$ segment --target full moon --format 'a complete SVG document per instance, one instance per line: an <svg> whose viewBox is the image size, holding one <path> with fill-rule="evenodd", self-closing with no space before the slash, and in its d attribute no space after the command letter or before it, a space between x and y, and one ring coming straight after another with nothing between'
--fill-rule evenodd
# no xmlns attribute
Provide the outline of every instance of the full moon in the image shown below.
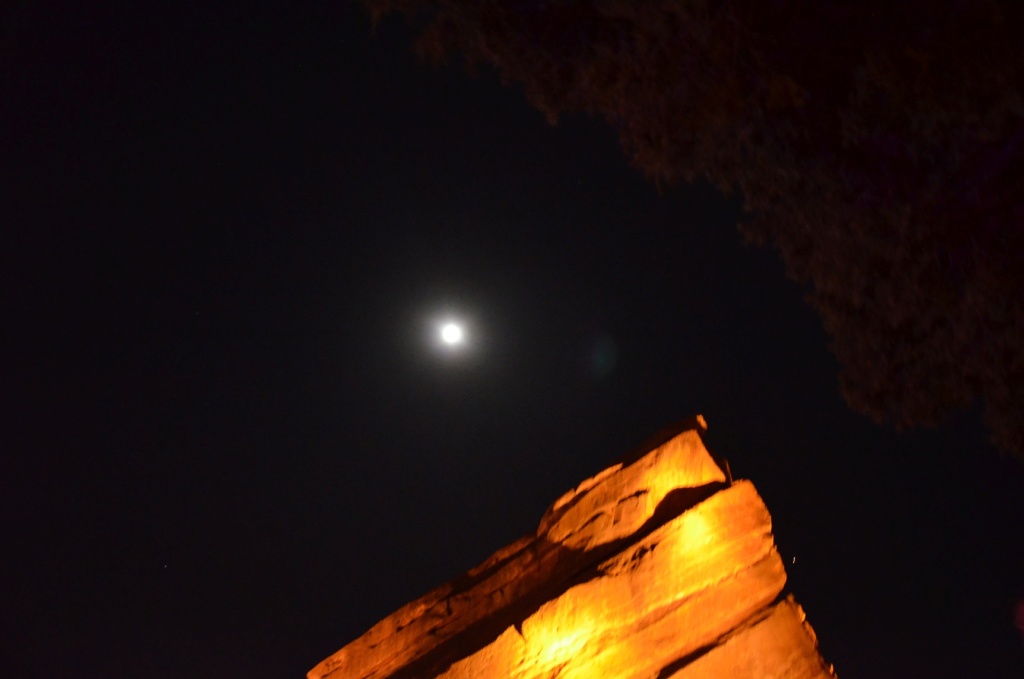
<svg viewBox="0 0 1024 679"><path fill-rule="evenodd" d="M463 328L458 324L449 322L443 325L440 332L442 341L448 345L456 345L462 343L464 336Z"/></svg>

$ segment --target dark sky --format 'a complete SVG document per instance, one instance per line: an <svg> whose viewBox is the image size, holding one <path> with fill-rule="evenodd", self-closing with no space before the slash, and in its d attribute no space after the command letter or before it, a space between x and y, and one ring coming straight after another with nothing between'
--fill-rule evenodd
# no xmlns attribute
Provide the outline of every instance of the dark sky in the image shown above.
<svg viewBox="0 0 1024 679"><path fill-rule="evenodd" d="M2 431L0 462L0 677L297 677L395 608L458 574L534 527L551 500L666 425L700 411L710 422L707 444L765 497L794 591L841 677L1024 677L1024 650L1013 612L1024 595L1024 465L1002 458L987 443L975 412L930 431L895 433L847 410L837 391L837 366L819 322L770 250L744 248L735 228L740 204L705 187L656 188L628 166L611 132L595 120L570 117L554 128L493 76L420 65L410 52L411 33L392 21L373 34L361 9L346 1L294 7L258 2L143 9L150 3L21 4L0 10L0 223ZM446 313L463 316L471 333L464 353L439 352L430 333Z"/></svg>

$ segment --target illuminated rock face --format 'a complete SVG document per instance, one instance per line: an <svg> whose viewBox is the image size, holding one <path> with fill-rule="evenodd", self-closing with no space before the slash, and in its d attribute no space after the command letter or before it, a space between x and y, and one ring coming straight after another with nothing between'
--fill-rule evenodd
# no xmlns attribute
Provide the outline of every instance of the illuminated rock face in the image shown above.
<svg viewBox="0 0 1024 679"><path fill-rule="evenodd" d="M711 458L699 437L705 423L699 416L689 427L643 454L614 465L559 498L542 518L536 533L509 545L460 578L403 607L309 671L308 679L477 678L555 679L743 677L832 677L831 669L818 654L814 635L794 599L781 597L786 575L773 541L769 513L750 481L731 482Z"/></svg>

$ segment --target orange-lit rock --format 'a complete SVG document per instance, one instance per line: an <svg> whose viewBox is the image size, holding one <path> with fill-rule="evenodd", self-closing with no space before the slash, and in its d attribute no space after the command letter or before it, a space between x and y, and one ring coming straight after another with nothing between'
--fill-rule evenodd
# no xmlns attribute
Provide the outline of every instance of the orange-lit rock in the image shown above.
<svg viewBox="0 0 1024 679"><path fill-rule="evenodd" d="M700 657L670 675L668 679L702 679L712 677L743 679L761 679L767 677L778 679L826 678L834 676L830 667L825 665L818 653L816 637L806 621L802 610L792 597L788 597L747 623L744 627Z"/></svg>
<svg viewBox="0 0 1024 679"><path fill-rule="evenodd" d="M311 670L308 679L362 679L392 677L445 677L464 679L483 677L548 678L747 676L812 677L832 675L816 651L816 641L793 600L777 603L785 582L785 571L773 543L770 515L750 481L730 482L709 455L700 438L704 420L698 417L689 427L642 455L612 466L558 499L542 518L537 533L509 545L460 578L403 607Z"/></svg>
<svg viewBox="0 0 1024 679"><path fill-rule="evenodd" d="M772 602L784 586L784 570L771 540L769 515L749 482L741 482L689 510L592 570L588 578L545 604L517 628L509 628L491 644L455 664L444 676L453 678L490 677L570 677L636 676L655 676L662 667L716 640L721 628L731 629ZM667 635L677 637L670 646L651 643ZM686 629L686 639L674 635L677 629Z"/></svg>
<svg viewBox="0 0 1024 679"><path fill-rule="evenodd" d="M633 534L651 517L658 506L672 491L697 488L716 482L725 482L725 476L708 454L696 430L688 430L679 434L629 465L618 464L585 481L556 501L541 520L537 535L575 549L587 549ZM695 424L703 425L703 418L698 418Z"/></svg>

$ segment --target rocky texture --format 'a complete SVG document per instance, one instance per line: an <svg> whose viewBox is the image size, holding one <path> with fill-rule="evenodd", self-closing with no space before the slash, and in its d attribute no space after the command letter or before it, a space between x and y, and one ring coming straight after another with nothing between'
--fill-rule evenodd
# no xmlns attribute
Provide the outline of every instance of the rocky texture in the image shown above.
<svg viewBox="0 0 1024 679"><path fill-rule="evenodd" d="M699 417L671 432L665 441L646 448L584 482L557 500L542 518L536 533L509 545L460 578L403 607L311 670L308 679L365 679L438 676L463 679L490 677L582 679L602 677L827 677L833 674L817 653L816 640L798 605L791 598L779 601L786 575L773 541L769 513L750 481L731 482L711 458L699 437L705 422Z"/></svg>
<svg viewBox="0 0 1024 679"><path fill-rule="evenodd" d="M816 636L808 624L802 609L790 596L745 625L706 653L670 675L670 679L695 679L709 677L719 677L761 679L767 677L778 679L833 676L830 669L826 669L818 652Z"/></svg>

